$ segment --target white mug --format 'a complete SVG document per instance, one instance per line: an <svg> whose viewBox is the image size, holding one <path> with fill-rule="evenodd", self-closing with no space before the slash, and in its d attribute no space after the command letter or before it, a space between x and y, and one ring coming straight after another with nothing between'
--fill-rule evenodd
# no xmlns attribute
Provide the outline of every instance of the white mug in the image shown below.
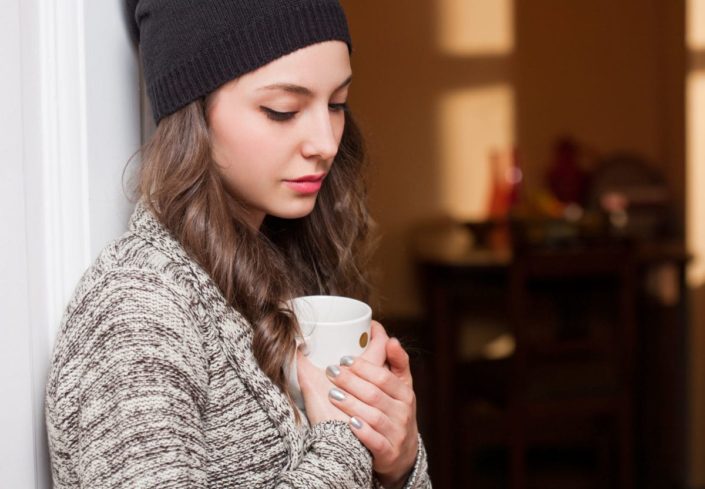
<svg viewBox="0 0 705 489"><path fill-rule="evenodd" d="M289 304L296 317L304 337L297 339L303 353L313 365L323 369L330 365L339 363L341 356L360 356L366 349L370 339L371 321L371 308L363 302L351 298L336 296L306 296L293 299ZM304 403L297 377L296 356L285 370L289 389L299 409L304 410Z"/></svg>

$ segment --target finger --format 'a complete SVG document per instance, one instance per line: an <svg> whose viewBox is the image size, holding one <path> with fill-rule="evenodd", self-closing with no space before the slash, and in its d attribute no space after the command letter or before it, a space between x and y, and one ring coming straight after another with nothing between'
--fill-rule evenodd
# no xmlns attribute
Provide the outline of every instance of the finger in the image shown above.
<svg viewBox="0 0 705 489"><path fill-rule="evenodd" d="M397 338L393 338L388 341L386 346L387 360L389 364L391 372L403 381L410 387L414 386L410 368L409 356L403 348Z"/></svg>
<svg viewBox="0 0 705 489"><path fill-rule="evenodd" d="M326 372L332 381L365 402L381 409L387 411L389 403L386 399L394 399L410 405L414 400L413 390L399 377L386 368L377 366L362 358L344 357L344 365L337 369L329 367Z"/></svg>
<svg viewBox="0 0 705 489"><path fill-rule="evenodd" d="M350 419L351 430L364 446L369 449L374 459L386 458L393 452L393 446L388 439L371 427L366 421L357 416L355 416Z"/></svg>
<svg viewBox="0 0 705 489"><path fill-rule="evenodd" d="M354 416L365 422L374 430L380 434L392 444L400 444L403 440L404 434L403 430L404 426L393 420L382 411L363 402L348 392L345 392L337 388L329 390L329 398L331 403L337 408L349 416Z"/></svg>

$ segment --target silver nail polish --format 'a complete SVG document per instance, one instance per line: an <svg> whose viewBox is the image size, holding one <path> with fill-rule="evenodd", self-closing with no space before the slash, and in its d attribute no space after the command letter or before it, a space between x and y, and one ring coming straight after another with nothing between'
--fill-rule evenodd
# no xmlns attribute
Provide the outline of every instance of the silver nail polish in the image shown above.
<svg viewBox="0 0 705 489"><path fill-rule="evenodd" d="M336 388L332 388L329 392L329 396L333 399L338 401L342 401L346 399L346 397L344 393L338 389Z"/></svg>
<svg viewBox="0 0 705 489"><path fill-rule="evenodd" d="M339 366L331 365L326 368L326 373L329 377L333 377L334 378L339 376L340 372Z"/></svg>
<svg viewBox="0 0 705 489"><path fill-rule="evenodd" d="M358 429L362 428L363 424L362 421L355 417L351 417L350 422L356 429Z"/></svg>
<svg viewBox="0 0 705 489"><path fill-rule="evenodd" d="M354 360L355 359L351 356L348 355L344 356L340 359L340 365L346 366L350 366L353 364Z"/></svg>

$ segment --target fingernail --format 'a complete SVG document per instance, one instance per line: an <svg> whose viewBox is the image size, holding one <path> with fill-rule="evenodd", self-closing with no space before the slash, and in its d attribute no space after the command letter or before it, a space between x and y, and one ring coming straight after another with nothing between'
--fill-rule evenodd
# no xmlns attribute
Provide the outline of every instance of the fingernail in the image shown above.
<svg viewBox="0 0 705 489"><path fill-rule="evenodd" d="M336 366L338 365L329 365L326 369L326 375L328 375L328 377L334 377L334 378L340 375L340 369Z"/></svg>
<svg viewBox="0 0 705 489"><path fill-rule="evenodd" d="M354 360L355 359L351 356L345 355L347 356L343 356L340 361L340 365L346 366L350 366L353 364Z"/></svg>
<svg viewBox="0 0 705 489"><path fill-rule="evenodd" d="M353 416L350 420L351 425L357 429L361 429L363 425L362 421L357 418Z"/></svg>
<svg viewBox="0 0 705 489"><path fill-rule="evenodd" d="M329 392L329 396L333 399L338 401L342 401L346 399L346 397L344 393L338 389L336 388L332 388Z"/></svg>

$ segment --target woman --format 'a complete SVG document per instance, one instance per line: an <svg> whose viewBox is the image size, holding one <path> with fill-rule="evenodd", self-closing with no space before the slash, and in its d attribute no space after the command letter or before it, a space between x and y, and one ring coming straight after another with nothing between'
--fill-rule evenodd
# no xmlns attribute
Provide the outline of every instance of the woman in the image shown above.
<svg viewBox="0 0 705 489"><path fill-rule="evenodd" d="M367 298L367 283L361 270L368 224L361 173L363 157L360 136L345 106L351 79L349 34L343 11L335 0L244 1L141 0L132 5L151 105L158 128L144 150L138 188L138 201L127 233L106 247L83 276L66 311L55 349L47 390L46 412L54 487L287 488L430 487L425 451L417 432L414 395L407 356L397 340L388 338L380 324L373 323L372 341L365 355L319 371L295 348L299 325L284 304L291 297L319 293ZM306 417L293 404L284 376L286 363L296 360L306 408Z"/></svg>

